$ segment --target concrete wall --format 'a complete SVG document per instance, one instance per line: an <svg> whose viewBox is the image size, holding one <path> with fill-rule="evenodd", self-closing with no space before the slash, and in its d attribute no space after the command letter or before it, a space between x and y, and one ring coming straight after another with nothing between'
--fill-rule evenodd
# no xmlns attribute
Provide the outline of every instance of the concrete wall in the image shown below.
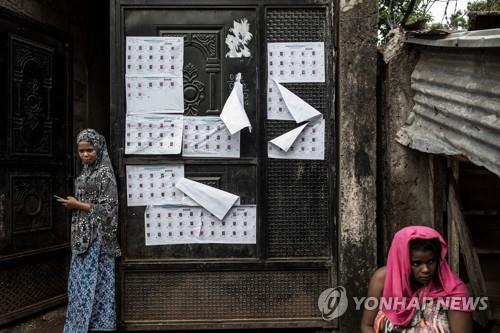
<svg viewBox="0 0 500 333"><path fill-rule="evenodd" d="M437 195L443 167L440 158L406 148L395 141L396 134L406 120L413 106L411 87L411 74L418 60L418 51L405 45L388 64L377 59L376 44L376 29L377 3L367 0L341 2L339 8L338 77L339 190L339 285L346 287L348 296L366 296L368 282L376 268L385 265L387 251L395 231L409 225L429 225L442 231L442 198ZM354 310L350 303L350 310L341 319L341 331L346 332L357 332L359 327L361 312Z"/></svg>
<svg viewBox="0 0 500 333"><path fill-rule="evenodd" d="M377 135L376 120L377 109L376 84L377 53L376 49L377 33L377 0L340 0L337 13L338 21L338 119L338 133L339 147L338 151L339 217L338 223L339 237L339 284L346 288L349 299L353 296L365 296L369 279L376 267L376 254L377 250L376 235L376 177L377 173L376 152ZM341 332L358 332L362 312L355 310L351 300L348 311L341 319Z"/></svg>
<svg viewBox="0 0 500 333"><path fill-rule="evenodd" d="M393 236L396 231L408 225L425 225L438 227L433 209L437 208L434 203L435 197L433 188L434 158L430 155L413 150L401 145L395 141L397 132L406 121L413 105L411 86L411 74L416 65L419 55L418 50L410 45L405 45L388 64L380 62L381 82L379 121L380 140L379 145L379 184L378 188L379 198L379 265L384 265L387 251Z"/></svg>

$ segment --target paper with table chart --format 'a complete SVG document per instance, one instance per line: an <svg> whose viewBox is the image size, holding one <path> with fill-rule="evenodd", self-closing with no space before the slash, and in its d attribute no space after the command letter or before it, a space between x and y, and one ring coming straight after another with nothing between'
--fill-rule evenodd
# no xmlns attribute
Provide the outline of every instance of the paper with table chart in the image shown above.
<svg viewBox="0 0 500 333"><path fill-rule="evenodd" d="M184 177L184 165L180 164L174 164L170 165L126 165L127 195L127 206L168 205L179 205L196 206L197 204L175 187L176 181Z"/></svg>
<svg viewBox="0 0 500 333"><path fill-rule="evenodd" d="M268 78L277 80L279 82L325 82L325 71L324 46L324 42L287 42L285 43L268 43L267 51L268 55Z"/></svg>
<svg viewBox="0 0 500 333"><path fill-rule="evenodd" d="M306 123L290 131L285 133L278 137L271 140L270 142L284 151L287 152L293 144L297 139L307 125L307 123Z"/></svg>
<svg viewBox="0 0 500 333"><path fill-rule="evenodd" d="M134 37L128 36L126 39L126 75L129 76L150 77L154 76L161 77L183 77L183 62L184 44L183 37Z"/></svg>
<svg viewBox="0 0 500 333"><path fill-rule="evenodd" d="M267 96L267 120L294 120L293 116L289 111L278 88L276 81L272 79L268 79Z"/></svg>
<svg viewBox="0 0 500 333"><path fill-rule="evenodd" d="M163 113L184 113L184 102L183 77L126 77L126 90L127 114Z"/></svg>
<svg viewBox="0 0 500 333"><path fill-rule="evenodd" d="M240 133L231 134L221 119L216 116L204 116L202 117L184 116L183 141L183 149L182 156L189 157L211 157L240 158Z"/></svg>
<svg viewBox="0 0 500 333"><path fill-rule="evenodd" d="M239 200L239 196L233 194L186 178L181 178L176 181L175 186L194 201L218 218L222 220L227 213L235 203Z"/></svg>
<svg viewBox="0 0 500 333"><path fill-rule="evenodd" d="M152 206L148 206L145 211L145 242L147 246L158 245L199 243L221 243L244 244L256 244L256 205L243 205L241 206L234 206L223 220L218 219L207 211L201 207Z"/></svg>
<svg viewBox="0 0 500 333"><path fill-rule="evenodd" d="M275 80L268 80L268 93L267 100L268 110L267 114L269 119L284 120L294 120L299 123L312 120L321 116L320 112L296 95Z"/></svg>
<svg viewBox="0 0 500 333"><path fill-rule="evenodd" d="M180 154L182 146L183 115L126 115L125 154Z"/></svg>
<svg viewBox="0 0 500 333"><path fill-rule="evenodd" d="M297 137L294 135L287 135L286 139L293 142L286 151L271 142L279 138L278 143L285 148L289 143L285 143L281 136L268 142L268 158L287 159L314 160L324 160L324 152L325 120L321 118L306 124L305 128L302 129ZM293 130L291 131L298 131L300 127Z"/></svg>
<svg viewBox="0 0 500 333"><path fill-rule="evenodd" d="M238 73L236 77L232 91L226 102L220 115L221 120L222 120L231 134L233 135L241 130L247 126L251 132L251 125L245 110L244 105L243 87L240 82L241 78L241 73Z"/></svg>

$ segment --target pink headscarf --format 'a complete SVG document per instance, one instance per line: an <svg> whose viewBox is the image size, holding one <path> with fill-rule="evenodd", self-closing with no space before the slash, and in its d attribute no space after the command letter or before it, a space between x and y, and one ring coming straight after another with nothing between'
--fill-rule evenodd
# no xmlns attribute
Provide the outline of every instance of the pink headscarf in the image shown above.
<svg viewBox="0 0 500 333"><path fill-rule="evenodd" d="M452 297L456 297L463 301L451 302L449 309L461 311L473 311L468 305L463 303L464 298L468 298L468 290L464 284L451 270L446 260L447 244L439 233L435 230L429 227L423 226L410 226L402 229L397 232L394 237L388 255L385 282L383 292L384 299L393 298L404 299L408 300L414 297L421 299L425 297L434 299L439 298ZM417 290L412 290L410 283L410 279L412 272L411 268L410 249L410 241L416 239L433 239L436 238L441 242L441 254L437 271L439 279L432 279L427 286L422 287ZM406 326L411 320L417 311L414 306L408 307L401 304L396 307L388 308L382 307L382 310L391 323L401 326Z"/></svg>

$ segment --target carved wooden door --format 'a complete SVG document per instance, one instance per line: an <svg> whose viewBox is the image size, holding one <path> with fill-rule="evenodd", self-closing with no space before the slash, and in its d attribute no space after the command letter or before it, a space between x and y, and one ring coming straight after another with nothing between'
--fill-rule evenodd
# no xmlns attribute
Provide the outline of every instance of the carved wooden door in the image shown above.
<svg viewBox="0 0 500 333"><path fill-rule="evenodd" d="M332 40L332 1L203 1L190 1L189 5L176 1L123 1L112 1L112 28L111 67L113 85L111 98L112 128L111 150L119 173L121 202L120 217L123 254L120 269L120 313L121 329L132 330L290 327L310 328L310 332L331 328L334 324L322 320L317 304L319 294L335 282L334 226L334 178L331 156L335 146L331 129L334 123L333 100ZM184 115L196 116L219 115L232 89L237 73L242 73L245 108L253 128L241 132L241 157L237 159L223 158L189 158L176 155L124 155L126 103L124 93L126 36L180 36L184 38ZM158 246L145 246L145 207L127 207L126 167L130 165L159 164L184 163L185 177L240 195L242 205L258 205L257 244L185 244ZM308 41L323 42L326 50L326 82L289 85L290 89L301 96L323 114L327 122L326 145L327 156L321 161L273 160L267 158L267 141L295 127L295 123L266 120L267 42L304 42Z"/></svg>
<svg viewBox="0 0 500 333"><path fill-rule="evenodd" d="M68 48L64 38L59 33L23 20L2 11L0 15L0 123L0 325L65 301L68 261L68 216L63 208L55 203L53 194L66 195L70 189L71 141L69 136L70 126Z"/></svg>

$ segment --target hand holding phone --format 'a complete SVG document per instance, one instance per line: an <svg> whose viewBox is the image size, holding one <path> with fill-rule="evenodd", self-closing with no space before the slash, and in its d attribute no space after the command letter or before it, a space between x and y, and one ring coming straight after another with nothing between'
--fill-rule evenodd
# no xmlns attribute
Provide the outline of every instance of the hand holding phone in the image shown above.
<svg viewBox="0 0 500 333"><path fill-rule="evenodd" d="M67 200L63 198L56 195L53 195L53 197L57 199L65 200Z"/></svg>

